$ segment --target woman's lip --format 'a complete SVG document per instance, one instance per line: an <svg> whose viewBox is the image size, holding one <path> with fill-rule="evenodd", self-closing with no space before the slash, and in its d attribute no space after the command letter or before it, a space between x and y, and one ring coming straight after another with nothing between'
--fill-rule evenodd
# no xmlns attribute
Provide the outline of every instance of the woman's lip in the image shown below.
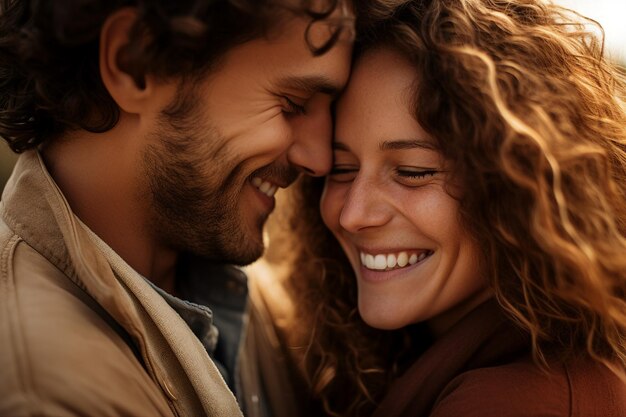
<svg viewBox="0 0 626 417"><path fill-rule="evenodd" d="M355 246L356 250L363 253L375 255L382 254L396 254L402 252L420 253L424 251L430 250L424 247L415 246L393 247L367 247Z"/></svg>
<svg viewBox="0 0 626 417"><path fill-rule="evenodd" d="M359 262L359 275L362 280L373 283L388 281L396 278L400 278L404 275L411 272L424 264L431 258L433 253L432 253L423 259L412 265L408 265L405 267L388 270L373 270L367 268Z"/></svg>
<svg viewBox="0 0 626 417"><path fill-rule="evenodd" d="M360 263L369 269L378 271L390 269L397 269L406 267L420 262L434 253L432 250L426 249L414 249L412 250L388 253L370 254L372 253L359 252L358 256L359 256Z"/></svg>

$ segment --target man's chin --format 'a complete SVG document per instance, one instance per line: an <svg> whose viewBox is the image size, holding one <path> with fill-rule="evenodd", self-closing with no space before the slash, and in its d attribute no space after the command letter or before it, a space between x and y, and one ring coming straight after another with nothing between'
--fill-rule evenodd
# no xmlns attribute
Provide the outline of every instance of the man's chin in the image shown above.
<svg viewBox="0 0 626 417"><path fill-rule="evenodd" d="M230 251L224 251L230 253L224 253L223 259L230 259L225 262L240 266L246 266L258 260L263 256L265 249L264 235L263 234L266 218L258 221L256 226L253 232L244 233L238 241L229 241Z"/></svg>
<svg viewBox="0 0 626 417"><path fill-rule="evenodd" d="M264 247L261 245L259 250L247 254L231 260L229 263L239 266L246 266L256 261L261 258L264 252Z"/></svg>
<svg viewBox="0 0 626 417"><path fill-rule="evenodd" d="M195 253L198 255L212 260L218 263L232 264L238 266L246 266L258 260L263 254L265 249L261 237L257 240L253 241L249 238L246 242L236 241L238 242L230 241L220 247L210 251L202 251L205 253Z"/></svg>
<svg viewBox="0 0 626 417"><path fill-rule="evenodd" d="M237 228L232 226L230 228L217 231L213 230L205 230L197 235L198 239L187 241L187 245L178 246L184 252L188 252L216 263L225 264L231 264L239 266L246 266L258 260L264 253L265 248L264 243L262 226L254 228L254 230ZM212 239L207 239L207 237L212 237Z"/></svg>

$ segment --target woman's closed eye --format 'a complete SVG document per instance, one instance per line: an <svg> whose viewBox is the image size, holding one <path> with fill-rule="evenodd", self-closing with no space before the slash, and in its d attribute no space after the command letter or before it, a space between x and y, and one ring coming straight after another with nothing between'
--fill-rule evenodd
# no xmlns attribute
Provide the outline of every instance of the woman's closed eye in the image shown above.
<svg viewBox="0 0 626 417"><path fill-rule="evenodd" d="M424 184L427 181L439 175L442 171L436 169L430 168L406 167L400 167L395 170L399 180L402 184L410 186L416 186Z"/></svg>

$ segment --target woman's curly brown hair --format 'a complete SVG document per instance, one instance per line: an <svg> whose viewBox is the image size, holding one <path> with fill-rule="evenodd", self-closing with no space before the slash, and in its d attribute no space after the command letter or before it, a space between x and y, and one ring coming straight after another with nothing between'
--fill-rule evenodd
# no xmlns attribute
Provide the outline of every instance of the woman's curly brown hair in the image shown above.
<svg viewBox="0 0 626 417"><path fill-rule="evenodd" d="M85 0L0 0L0 135L16 153L32 148L68 130L83 129L92 132L104 132L115 126L119 117L119 108L108 93L100 78L98 62L99 38L102 25L110 14L123 7L134 7L137 12L137 18L124 51L123 67L140 86L146 73L166 78L179 74L191 79L209 69L226 50L238 44L262 35L285 9L311 19L310 27L316 22L328 18L342 0L315 2L311 0ZM315 45L307 39L313 54L322 54L334 45L345 26L338 24L326 44Z"/></svg>
<svg viewBox="0 0 626 417"><path fill-rule="evenodd" d="M583 354L605 364L623 378L626 365L626 101L626 85L623 72L604 58L602 42L589 27L597 24L559 6L539 0L387 0L396 8L360 41L360 49L395 48L413 64L417 82L413 97L413 114L422 127L436 139L443 157L452 162L454 175L465 184L459 207L465 225L481 246L491 286L501 307L512 321L529 334L534 361L543 366L547 352L557 352L563 360ZM357 314L355 278L338 244L322 224L318 207L322 182L308 179L296 191L294 267L288 283L298 311L294 326L308 330L300 334L302 367L315 394L322 400L328 414L346 416L367 415L384 393L386 382L402 368L407 329L389 333L367 328ZM423 348L410 344L411 354L416 355Z"/></svg>

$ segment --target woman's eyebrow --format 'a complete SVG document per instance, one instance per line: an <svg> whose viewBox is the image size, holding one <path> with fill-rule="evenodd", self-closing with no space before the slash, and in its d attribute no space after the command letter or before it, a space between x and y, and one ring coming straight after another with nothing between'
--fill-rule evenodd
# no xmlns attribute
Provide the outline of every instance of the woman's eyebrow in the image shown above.
<svg viewBox="0 0 626 417"><path fill-rule="evenodd" d="M398 150L423 149L436 150L436 146L430 140L420 139L399 139L397 140L387 140L380 143L379 148L381 151ZM337 150L350 152L351 151L348 145L335 139L332 143L333 150Z"/></svg>
<svg viewBox="0 0 626 417"><path fill-rule="evenodd" d="M379 146L381 151L394 150L403 150L420 148L424 149L435 150L436 146L431 141L423 139L401 139L397 140L383 141Z"/></svg>

